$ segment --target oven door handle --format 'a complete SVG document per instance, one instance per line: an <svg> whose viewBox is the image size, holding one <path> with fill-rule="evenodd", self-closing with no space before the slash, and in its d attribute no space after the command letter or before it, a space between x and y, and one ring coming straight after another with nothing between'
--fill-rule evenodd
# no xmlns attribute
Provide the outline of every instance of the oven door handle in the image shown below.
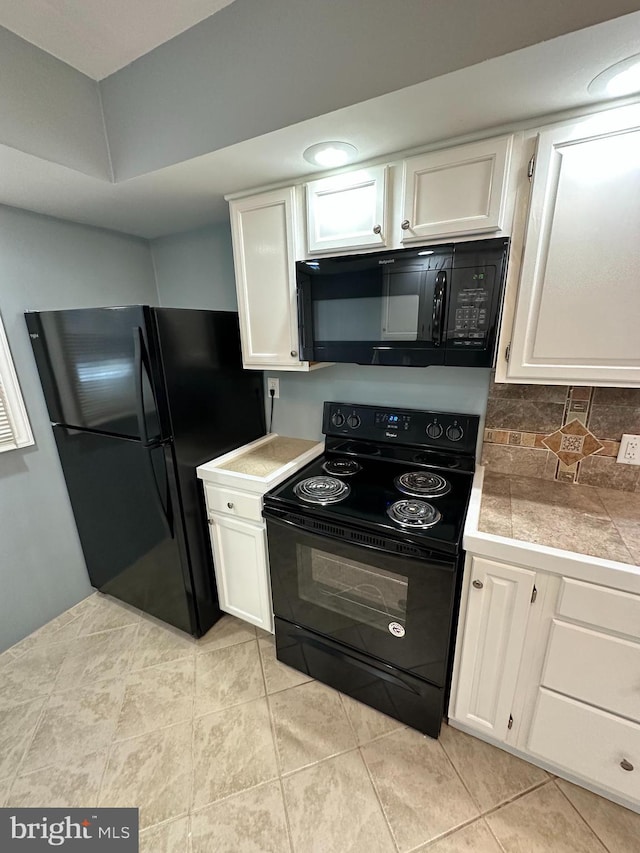
<svg viewBox="0 0 640 853"><path fill-rule="evenodd" d="M407 690L419 696L420 692L412 685L407 683L400 677L382 669L372 665L312 638L305 637L301 637L300 640L304 645L308 645L317 650L321 651L346 662L352 664L366 672L368 674L383 679L397 687Z"/></svg>
<svg viewBox="0 0 640 853"><path fill-rule="evenodd" d="M341 543L363 548L389 556L399 557L405 560L421 561L429 560L432 566L442 570L451 572L456 570L457 558L454 554L448 559L434 553L428 549L421 549L419 554L414 553L410 554L388 550L382 546L362 541L361 537L350 539L348 535L333 534L326 530L327 526L338 528L338 525L325 524L322 529L318 530L288 519L289 512L285 510L279 510L272 507L263 507L263 517L273 523L283 525L308 534L330 539ZM417 548L420 546L411 546Z"/></svg>

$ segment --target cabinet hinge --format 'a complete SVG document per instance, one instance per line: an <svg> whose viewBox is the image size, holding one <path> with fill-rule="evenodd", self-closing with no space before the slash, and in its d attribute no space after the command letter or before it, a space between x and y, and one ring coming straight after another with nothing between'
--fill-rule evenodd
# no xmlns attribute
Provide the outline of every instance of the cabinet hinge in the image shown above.
<svg viewBox="0 0 640 853"><path fill-rule="evenodd" d="M508 727L507 725L508 730L511 730L513 726L513 722L514 722L512 715L509 716Z"/></svg>
<svg viewBox="0 0 640 853"><path fill-rule="evenodd" d="M508 363L509 362L510 354L510 349L511 345L510 343L506 346L505 353L505 359Z"/></svg>
<svg viewBox="0 0 640 853"><path fill-rule="evenodd" d="M532 156L528 164L528 169L527 173L529 181L530 181L531 183L535 168L535 156L536 155Z"/></svg>
<svg viewBox="0 0 640 853"><path fill-rule="evenodd" d="M531 603L533 603L536 601L537 597L537 589L535 585L534 586L532 592L531 599Z"/></svg>

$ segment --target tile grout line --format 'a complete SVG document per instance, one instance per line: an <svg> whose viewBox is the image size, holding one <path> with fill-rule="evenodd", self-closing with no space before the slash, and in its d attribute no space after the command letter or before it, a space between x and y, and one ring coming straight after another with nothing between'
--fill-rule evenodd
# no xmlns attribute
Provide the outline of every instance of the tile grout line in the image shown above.
<svg viewBox="0 0 640 853"><path fill-rule="evenodd" d="M30 751L32 747L48 706L53 693L54 686L57 680L60 670L69 651L68 649L61 660L55 676L52 680L50 689L48 693L42 695L44 698L43 704L34 727L32 734L18 764L12 780L7 798L7 803L16 780L20 774L20 770L26 757Z"/></svg>
<svg viewBox="0 0 640 853"><path fill-rule="evenodd" d="M107 755L97 792L97 807L99 807L106 774L108 769L113 749L116 744L115 735L124 704L126 693L126 679L123 685L122 697L117 715L111 740L107 750ZM137 645L140 625L139 627L139 623L136 627L135 635L129 651L129 655L128 662L130 666L134 651Z"/></svg>
<svg viewBox="0 0 640 853"><path fill-rule="evenodd" d="M589 823L579 810L561 788L561 786L557 784L555 777L552 781L556 790L559 791L562 796L574 812L578 815L580 819L599 842L607 853L616 853L616 851L612 851Z"/></svg>
<svg viewBox="0 0 640 853"><path fill-rule="evenodd" d="M439 737L438 740L446 758L454 771L455 775L457 776L463 787L469 796L472 802L478 808L478 817L482 816L482 810L479 802L478 802L465 782L461 774L458 770L453 760L450 756L442 740Z"/></svg>
<svg viewBox="0 0 640 853"><path fill-rule="evenodd" d="M520 799L533 792L540 789L554 781L552 777L548 778L522 791L494 806L481 813L481 817L485 818L493 815L502 809L514 803Z"/></svg>
<svg viewBox="0 0 640 853"><path fill-rule="evenodd" d="M196 758L195 747L195 737L196 721L195 710L197 691L197 644L193 653L193 680L191 710L191 739L190 743L191 761L190 777L189 796L187 807L187 852L191 853L193 846L192 834L193 830L193 811L195 791Z"/></svg>
<svg viewBox="0 0 640 853"><path fill-rule="evenodd" d="M381 799L372 774L362 751L362 746L358 745L357 749L374 792L374 795L382 813L386 825L389 831L390 837L395 849L400 853L400 847L392 828Z"/></svg>
<svg viewBox="0 0 640 853"><path fill-rule="evenodd" d="M289 850L294 853L293 835L291 828L291 823L285 794L280 762L280 757L275 730L275 723L272 712L262 651L260 647L259 639L256 632L256 639L260 664L265 692L265 698L270 728L276 761L276 767L278 774L278 782L282 799Z"/></svg>

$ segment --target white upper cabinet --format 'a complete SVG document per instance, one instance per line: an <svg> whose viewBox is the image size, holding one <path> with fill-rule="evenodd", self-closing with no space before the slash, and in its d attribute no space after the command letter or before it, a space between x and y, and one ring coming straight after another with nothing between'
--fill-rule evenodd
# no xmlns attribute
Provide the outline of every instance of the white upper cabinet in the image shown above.
<svg viewBox="0 0 640 853"><path fill-rule="evenodd" d="M404 193L401 239L403 243L500 231L504 225L507 183L513 136L509 135L431 152L405 160L403 176Z"/></svg>
<svg viewBox="0 0 640 853"><path fill-rule="evenodd" d="M289 187L230 202L231 222L243 361L245 367L258 369L271 368L282 370L309 370L309 363L299 361L294 239L295 235L295 188Z"/></svg>
<svg viewBox="0 0 640 853"><path fill-rule="evenodd" d="M376 166L317 180L306 184L307 224L307 245L309 254L366 248L385 248L388 244L387 194L388 170L386 166Z"/></svg>
<svg viewBox="0 0 640 853"><path fill-rule="evenodd" d="M540 133L517 299L511 332L503 330L501 352L510 344L508 363L502 365L501 381L548 382L640 387L640 107L633 107L602 113Z"/></svg>

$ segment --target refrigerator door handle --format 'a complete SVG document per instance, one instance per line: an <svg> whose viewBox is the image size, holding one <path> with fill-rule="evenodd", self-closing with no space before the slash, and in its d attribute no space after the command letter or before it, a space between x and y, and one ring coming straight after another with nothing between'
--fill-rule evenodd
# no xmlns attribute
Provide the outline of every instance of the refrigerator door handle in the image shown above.
<svg viewBox="0 0 640 853"><path fill-rule="evenodd" d="M144 371L149 376L149 363L141 327L137 327L133 330L134 344L135 380L136 384L136 413L141 440L146 446L150 443L144 405Z"/></svg>
<svg viewBox="0 0 640 853"><path fill-rule="evenodd" d="M170 493L169 482L169 474L165 462L165 482L166 506L164 501L153 461L152 454L154 451L159 449L164 452L164 446L162 445L144 447L146 451L146 456L155 490L157 501L171 538L175 538L174 533L175 532L173 507Z"/></svg>

